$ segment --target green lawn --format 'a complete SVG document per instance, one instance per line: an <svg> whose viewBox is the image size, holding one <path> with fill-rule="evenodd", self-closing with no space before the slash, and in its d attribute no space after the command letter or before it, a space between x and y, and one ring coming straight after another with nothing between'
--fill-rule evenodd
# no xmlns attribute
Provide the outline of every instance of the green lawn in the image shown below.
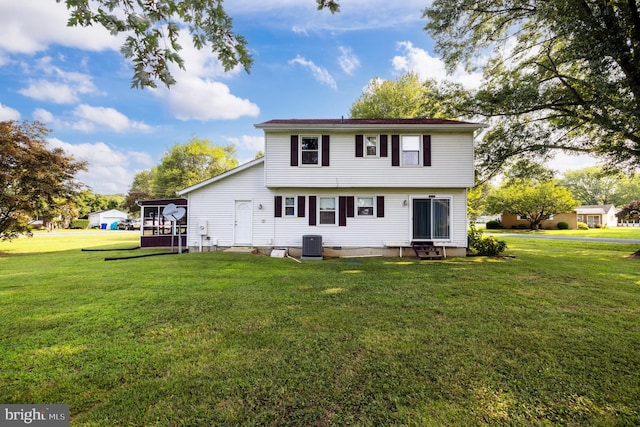
<svg viewBox="0 0 640 427"><path fill-rule="evenodd" d="M472 426L521 425L640 425L640 260L627 256L638 248L632 245L506 238L512 258L460 258L435 261L378 258L344 259L303 262L252 255L215 253L160 256L105 262L104 256L132 255L132 251L82 252L80 247L132 247L138 242L136 233L102 233L95 235L40 236L0 244L0 403L69 403L73 426L398 425Z"/></svg>

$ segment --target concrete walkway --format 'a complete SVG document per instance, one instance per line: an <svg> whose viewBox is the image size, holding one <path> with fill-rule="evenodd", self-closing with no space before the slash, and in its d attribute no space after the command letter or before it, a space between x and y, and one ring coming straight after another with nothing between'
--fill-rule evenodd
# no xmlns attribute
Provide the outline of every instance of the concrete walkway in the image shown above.
<svg viewBox="0 0 640 427"><path fill-rule="evenodd" d="M498 238L502 237L519 238L539 239L554 240L568 240L573 241L596 242L628 244L640 245L640 240L636 239L605 238L584 237L576 236L560 236L546 235L524 234L494 233L484 233L485 236L490 236Z"/></svg>

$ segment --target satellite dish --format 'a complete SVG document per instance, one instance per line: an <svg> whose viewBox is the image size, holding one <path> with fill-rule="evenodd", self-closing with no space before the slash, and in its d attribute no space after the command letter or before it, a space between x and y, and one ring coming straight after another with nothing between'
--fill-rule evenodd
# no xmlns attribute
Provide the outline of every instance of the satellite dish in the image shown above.
<svg viewBox="0 0 640 427"><path fill-rule="evenodd" d="M186 213L186 209L183 207L177 207L175 204L171 203L166 205L161 214L168 220L174 223L178 221L183 218ZM178 226L178 252L182 254L181 239L181 230ZM173 236L172 238L172 252L173 250ZM173 227L175 233L175 227Z"/></svg>
<svg viewBox="0 0 640 427"><path fill-rule="evenodd" d="M167 205L166 205L162 213L163 216L168 217L172 215L176 212L178 208L175 204L171 203ZM170 219L171 221L171 218L167 218Z"/></svg>
<svg viewBox="0 0 640 427"><path fill-rule="evenodd" d="M186 213L186 209L182 207L178 207L176 211L176 212L171 215L177 221L183 218Z"/></svg>

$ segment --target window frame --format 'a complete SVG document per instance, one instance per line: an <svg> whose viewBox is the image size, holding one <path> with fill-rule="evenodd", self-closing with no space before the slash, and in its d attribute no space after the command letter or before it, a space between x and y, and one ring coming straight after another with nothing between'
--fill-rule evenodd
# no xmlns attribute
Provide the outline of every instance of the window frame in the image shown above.
<svg viewBox="0 0 640 427"><path fill-rule="evenodd" d="M296 217L298 209L297 204L297 196L283 196L283 200L282 204L283 210L283 217ZM288 205L287 203L287 199L291 199L293 200L293 204L292 205ZM288 213L287 209L292 208L292 213Z"/></svg>
<svg viewBox="0 0 640 427"><path fill-rule="evenodd" d="M355 216L359 218L375 218L377 213L376 210L376 196L355 196ZM371 214L360 214L360 207L359 201L362 199L371 199L371 206L363 206L363 208L371 208Z"/></svg>
<svg viewBox="0 0 640 427"><path fill-rule="evenodd" d="M339 202L337 196L318 196L317 207L317 219L318 217L317 224L319 226L338 226L339 224L338 220L339 210ZM324 223L322 213L326 211L330 211L331 210L322 209L322 200L324 199L333 200L333 223Z"/></svg>
<svg viewBox="0 0 640 427"><path fill-rule="evenodd" d="M422 167L422 155L423 151L422 142L422 136L417 134L408 134L404 135L400 135L399 148L400 166L407 167ZM415 138L417 141L417 150L405 150L404 148L405 138ZM405 153L417 153L417 163L406 163Z"/></svg>
<svg viewBox="0 0 640 427"><path fill-rule="evenodd" d="M363 140L363 156L365 157L374 158L379 157L379 139L380 141L379 135L374 135L368 134L370 135L364 135ZM375 142L374 146L375 152L374 154L369 154L368 149L368 142L371 140L368 138L374 138L374 142Z"/></svg>
<svg viewBox="0 0 640 427"><path fill-rule="evenodd" d="M299 167L320 167L322 164L322 135L299 135ZM303 149L304 139L316 139L317 146L318 147L314 150ZM308 153L316 151L316 163L304 163L304 153Z"/></svg>
<svg viewBox="0 0 640 427"><path fill-rule="evenodd" d="M453 210L454 198L452 195L439 195L417 196L411 196L410 211L410 239L417 241L432 241L435 243L446 243L452 241L454 234ZM429 217L429 237L425 238L418 238L414 236L415 229L414 228L414 204L415 200L430 200ZM435 234L436 224L434 220L434 202L439 200L446 200L448 204L448 215L447 219L448 237L434 237Z"/></svg>

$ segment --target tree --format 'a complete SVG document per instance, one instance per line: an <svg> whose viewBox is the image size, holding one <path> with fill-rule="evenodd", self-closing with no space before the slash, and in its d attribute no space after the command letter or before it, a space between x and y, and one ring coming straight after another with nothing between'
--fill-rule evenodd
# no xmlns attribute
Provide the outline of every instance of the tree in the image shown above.
<svg viewBox="0 0 640 427"><path fill-rule="evenodd" d="M362 95L352 104L350 112L352 118L416 118L420 117L437 118L451 118L459 115L459 105L468 101L468 94L460 85L432 80L421 82L416 73L407 73L394 81L375 78L369 82Z"/></svg>
<svg viewBox="0 0 640 427"><path fill-rule="evenodd" d="M48 149L45 137L51 132L38 122L25 122L5 121L0 123L0 240L10 240L22 233L30 233L29 218L36 215L48 216L77 195L81 185L74 181L75 174L81 170L86 170L85 162L76 161L59 148Z"/></svg>
<svg viewBox="0 0 640 427"><path fill-rule="evenodd" d="M636 221L640 219L640 201L632 201L623 207L616 215L620 220L631 221Z"/></svg>
<svg viewBox="0 0 640 427"><path fill-rule="evenodd" d="M486 0L436 0L423 12L429 21L426 27L436 40L436 49L451 70L463 64L467 69L483 66L485 82L477 94L473 110L496 124L487 134L479 148L478 155L489 171L513 157L543 158L558 150L592 153L603 158L612 169L626 168L632 170L640 163L640 14L637 1L563 0L533 2L528 0L506 0L498 2ZM488 53L491 58L482 63Z"/></svg>
<svg viewBox="0 0 640 427"><path fill-rule="evenodd" d="M235 157L235 149L233 145L222 147L214 145L207 139L200 139L193 137L187 144L175 144L162 158L160 165L156 167L153 188L153 194L157 197L175 197L176 191L213 177L237 166L238 162Z"/></svg>
<svg viewBox="0 0 640 427"><path fill-rule="evenodd" d="M570 191L575 198L585 205L600 205L612 203L612 197L617 192L618 186L622 178L620 175L614 175L608 174L600 167L596 166L565 172L560 183Z"/></svg>
<svg viewBox="0 0 640 427"><path fill-rule="evenodd" d="M487 210L493 214L507 213L519 215L527 220L532 230L537 229L542 221L549 219L553 215L572 211L578 204L566 189L557 185L556 181L550 181L534 183L530 180L523 180L516 183L512 183L503 186L488 197L487 204Z"/></svg>

